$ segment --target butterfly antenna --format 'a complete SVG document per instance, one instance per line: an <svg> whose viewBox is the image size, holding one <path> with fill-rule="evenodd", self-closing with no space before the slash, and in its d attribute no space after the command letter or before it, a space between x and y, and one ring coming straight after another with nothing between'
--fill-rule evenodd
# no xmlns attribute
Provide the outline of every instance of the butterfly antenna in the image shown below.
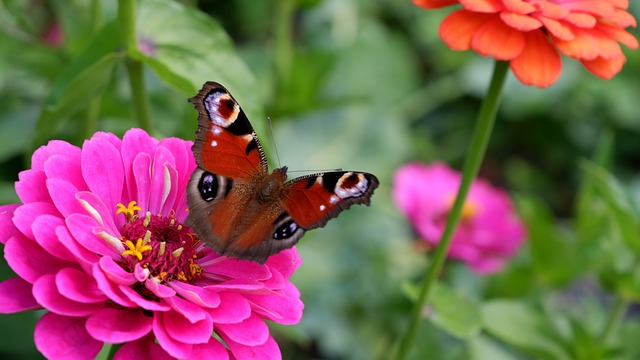
<svg viewBox="0 0 640 360"><path fill-rule="evenodd" d="M288 171L288 173L299 172L321 172L323 173L328 172L332 172L343 171L343 169L341 168L337 168L333 169L315 169L297 170L292 170Z"/></svg>
<svg viewBox="0 0 640 360"><path fill-rule="evenodd" d="M270 117L267 118L273 145L276 155L278 163L278 168L282 167L281 166L281 164L278 152L276 143L272 126L272 122Z"/></svg>

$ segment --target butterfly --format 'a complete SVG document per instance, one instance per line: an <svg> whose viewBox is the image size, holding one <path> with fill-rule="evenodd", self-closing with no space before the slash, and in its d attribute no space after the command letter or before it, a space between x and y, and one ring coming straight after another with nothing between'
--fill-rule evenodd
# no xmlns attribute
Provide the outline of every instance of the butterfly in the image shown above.
<svg viewBox="0 0 640 360"><path fill-rule="evenodd" d="M198 94L189 100L198 112L198 126L195 143L192 148L197 165L190 178L187 188L187 197L189 212L186 222L203 242L221 255L264 263L269 256L295 245L305 231L324 226L331 219L354 204L370 204L370 197L379 183L375 176L366 172L344 171L325 172L298 177L287 182L287 166L278 168L269 174L266 156L255 132L242 109L226 88L216 82L206 82Z"/></svg>

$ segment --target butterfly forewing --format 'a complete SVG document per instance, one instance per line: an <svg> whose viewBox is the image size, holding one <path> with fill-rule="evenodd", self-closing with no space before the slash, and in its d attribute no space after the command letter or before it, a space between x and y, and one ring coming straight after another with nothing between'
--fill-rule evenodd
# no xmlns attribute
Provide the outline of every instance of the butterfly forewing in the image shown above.
<svg viewBox="0 0 640 360"><path fill-rule="evenodd" d="M379 183L377 178L372 174L361 172L343 171L309 175L295 179L286 184L283 206L298 225L307 230L324 226L328 220L335 217L342 211L347 209L353 204L364 204L369 205L371 195Z"/></svg>

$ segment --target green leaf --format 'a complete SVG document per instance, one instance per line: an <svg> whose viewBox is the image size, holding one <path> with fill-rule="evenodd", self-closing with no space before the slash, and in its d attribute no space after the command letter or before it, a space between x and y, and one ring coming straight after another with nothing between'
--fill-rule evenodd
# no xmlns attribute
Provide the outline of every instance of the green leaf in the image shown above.
<svg viewBox="0 0 640 360"><path fill-rule="evenodd" d="M255 79L243 61L236 52L230 38L221 26L207 15L195 9L187 7L175 1L163 0L142 0L140 4L138 16L139 42L140 52L130 54L150 67L162 81L191 95L195 95L205 81L216 81L226 86L239 101L250 119L262 119L261 102L256 91ZM256 120L253 126L261 124Z"/></svg>
<svg viewBox="0 0 640 360"><path fill-rule="evenodd" d="M598 192L605 202L607 208L618 234L627 246L630 249L638 256L640 256L640 226L639 217L630 200L631 196L607 170L589 161L585 160L581 162L581 166L585 171L586 175L591 178Z"/></svg>
<svg viewBox="0 0 640 360"><path fill-rule="evenodd" d="M576 204L576 229L579 241L585 242L599 237L606 228L603 223L606 211L597 200L595 180L592 176L584 176L580 187ZM593 158L594 163L605 168L610 168L613 156L615 134L611 131L604 131L601 137Z"/></svg>
<svg viewBox="0 0 640 360"><path fill-rule="evenodd" d="M53 88L44 105L37 122L34 138L32 142L34 148L44 143L54 136L56 129L61 126L65 118L87 107L91 100L100 94L111 80L113 71L125 56L117 50L119 45L117 33L117 28L113 22L103 28L91 41L89 45L60 75L54 84Z"/></svg>
<svg viewBox="0 0 640 360"><path fill-rule="evenodd" d="M481 335L472 338L469 342L469 346L470 360L484 360L488 359L495 360L515 360L519 358L511 354L505 349L500 346L485 336Z"/></svg>
<svg viewBox="0 0 640 360"><path fill-rule="evenodd" d="M477 305L465 296L455 291L443 283L436 283L434 286L430 295L430 303L428 306L428 317L433 324L453 336L463 339L468 339L473 337L479 333L481 328L481 316L480 311ZM406 282L402 284L402 289L405 294L412 302L416 302L420 290L417 285Z"/></svg>
<svg viewBox="0 0 640 360"><path fill-rule="evenodd" d="M436 283L433 288L430 299L433 312L430 318L433 323L450 334L459 338L470 338L479 333L481 326L481 316L480 311L476 304L463 295L455 291L443 283Z"/></svg>
<svg viewBox="0 0 640 360"><path fill-rule="evenodd" d="M531 197L517 196L516 200L519 211L527 226L534 270L537 280L545 284L554 285L560 285L572 280L574 276L585 264L578 260L579 253L576 248L575 243L568 232L561 233L555 224L554 218L547 205L537 198Z"/></svg>
<svg viewBox="0 0 640 360"><path fill-rule="evenodd" d="M562 346L560 337L549 324L544 321L544 314L516 301L495 300L487 303L482 307L483 327L492 335L508 344L534 355L539 359L567 360L572 359Z"/></svg>

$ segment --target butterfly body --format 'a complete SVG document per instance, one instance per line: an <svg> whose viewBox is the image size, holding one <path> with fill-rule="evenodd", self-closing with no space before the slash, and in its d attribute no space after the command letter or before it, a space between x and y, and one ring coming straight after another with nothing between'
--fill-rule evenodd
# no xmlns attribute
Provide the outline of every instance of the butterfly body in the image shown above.
<svg viewBox="0 0 640 360"><path fill-rule="evenodd" d="M307 175L287 181L287 167L278 168L269 174L266 158L256 134L240 106L224 87L214 82L207 82L196 96L190 99L198 112L198 128L193 150L198 166L191 176L187 189L188 195L189 215L186 222L206 244L222 255L263 262L271 255L294 245L306 230L324 226L328 220L354 204L369 204L371 195L379 182L373 174L347 171L331 172Z"/></svg>

